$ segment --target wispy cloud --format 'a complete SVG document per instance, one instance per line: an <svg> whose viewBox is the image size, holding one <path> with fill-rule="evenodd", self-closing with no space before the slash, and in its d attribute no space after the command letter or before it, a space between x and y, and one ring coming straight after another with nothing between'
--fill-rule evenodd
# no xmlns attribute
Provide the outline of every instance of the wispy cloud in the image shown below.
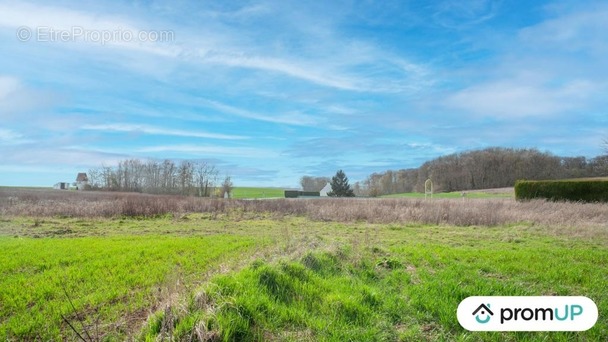
<svg viewBox="0 0 608 342"><path fill-rule="evenodd" d="M257 69L267 71L283 74L292 77L308 81L320 85L339 89L360 91L365 89L361 87L356 80L349 79L345 77L329 73L324 73L317 68L307 68L302 65L278 58L257 56L233 55L226 53L222 54L201 55L201 61L205 63L224 65L234 67Z"/></svg>
<svg viewBox="0 0 608 342"><path fill-rule="evenodd" d="M540 117L557 119L569 115L579 115L596 107L608 104L604 95L608 90L608 60L604 57L608 50L608 43L604 32L608 32L608 24L605 19L608 14L608 6L595 3L571 10L550 11L550 19L519 29L513 39L501 42L500 53L494 59L491 68L477 69L465 69L466 74L471 80L468 85L444 95L443 103L448 110L455 110L466 115L471 113L475 117L488 117L517 120L526 117Z"/></svg>
<svg viewBox="0 0 608 342"><path fill-rule="evenodd" d="M499 0L441 0L436 6L436 11L433 16L434 22L446 28L455 29L464 29L482 23L491 19L497 14L501 1Z"/></svg>
<svg viewBox="0 0 608 342"><path fill-rule="evenodd" d="M519 39L527 44L536 45L540 48L546 48L550 47L551 50L572 51L585 51L604 56L608 49L608 42L604 33L608 31L608 21L605 19L608 14L608 5L604 2L591 2L579 10L562 13L563 10L556 13L552 11L554 17L536 25L531 26L521 30L519 34Z"/></svg>
<svg viewBox="0 0 608 342"><path fill-rule="evenodd" d="M21 79L14 77L0 75L0 119L4 120L4 123L8 123L9 120L16 119L16 113L29 111L48 107L58 99L51 92L34 89L23 84Z"/></svg>
<svg viewBox="0 0 608 342"><path fill-rule="evenodd" d="M23 135L14 131L10 129L5 129L0 127L0 145L13 145L23 143L25 140L22 139Z"/></svg>
<svg viewBox="0 0 608 342"><path fill-rule="evenodd" d="M592 83L585 81L572 81L567 84L556 86L541 84L536 84L523 80L508 80L476 85L457 92L447 98L446 103L449 107L455 108L481 116L519 119L523 117L536 116L553 116L567 112L574 109L584 107L586 98L598 91Z"/></svg>
<svg viewBox="0 0 608 342"><path fill-rule="evenodd" d="M17 79L13 77L3 76L0 75L0 102L6 99L9 95L10 94L20 88L20 83Z"/></svg>
<svg viewBox="0 0 608 342"><path fill-rule="evenodd" d="M116 15L102 15L60 7L50 6L42 6L38 4L13 2L9 4L0 2L0 27L15 29L13 37L20 39L26 43L34 43L39 42L57 44L62 43L67 48L98 46L102 48L111 47L143 52L168 57L176 57L181 53L181 49L174 45L168 44L158 45L159 39L149 39L153 36L140 25L132 20ZM170 38L165 40L172 42L175 37L174 32L167 29L153 31L157 34L162 31Z"/></svg>
<svg viewBox="0 0 608 342"><path fill-rule="evenodd" d="M294 112L274 116L261 114L226 104L216 101L205 99L198 99L201 104L228 114L237 116L243 118L273 123L301 126L315 126L319 123L319 119L312 116Z"/></svg>
<svg viewBox="0 0 608 342"><path fill-rule="evenodd" d="M279 155L274 151L267 149L243 147L212 146L183 144L181 145L167 145L153 146L137 149L138 153L174 152L201 155L216 155L235 156L245 158L274 158Z"/></svg>
<svg viewBox="0 0 608 342"><path fill-rule="evenodd" d="M121 123L117 124L82 125L81 129L87 130L109 132L118 132L137 133L153 135L175 136L182 137L204 138L226 140L238 140L249 139L246 136L232 135L213 133L198 131L193 131L173 129L135 124L124 124Z"/></svg>
<svg viewBox="0 0 608 342"><path fill-rule="evenodd" d="M315 30L308 30L311 36L304 38L308 49L316 50L315 54L303 55L276 48L273 44L283 44L279 41L260 44L259 40L245 40L239 37L240 33L218 33L210 29L203 39L188 30L192 28L179 25L172 31L176 40L166 44L159 44L138 39L112 39L98 46L133 51L184 62L188 61L210 66L218 65L233 68L257 70L312 83L320 86L349 91L364 92L402 92L420 88L424 79L428 80L428 73L423 66L393 55L370 43L324 31L322 38ZM137 37L139 32L146 32L142 27L147 27L141 21L116 15L102 14L51 6L44 6L22 3L9 5L0 3L0 25L14 30L25 27L30 29L34 40L39 28L48 28L58 31L70 32L76 27L89 32L128 32L129 36ZM237 11L239 16L255 13L264 13L266 18L275 15L269 8L255 6L248 10L244 8ZM92 46L82 37L62 45L67 49L79 48L85 52ZM126 61L116 61L133 69L143 68L151 72L156 63L147 68L145 62L130 64ZM97 53L108 53L107 49L96 49ZM391 73L389 78L382 76Z"/></svg>
<svg viewBox="0 0 608 342"><path fill-rule="evenodd" d="M1 161L8 167L19 165L31 167L42 167L49 166L65 168L99 166L103 164L111 165L128 156L128 153L120 152L113 153L98 151L90 149L63 147L59 148L36 145L29 144L17 149L13 147L9 150L0 148Z"/></svg>

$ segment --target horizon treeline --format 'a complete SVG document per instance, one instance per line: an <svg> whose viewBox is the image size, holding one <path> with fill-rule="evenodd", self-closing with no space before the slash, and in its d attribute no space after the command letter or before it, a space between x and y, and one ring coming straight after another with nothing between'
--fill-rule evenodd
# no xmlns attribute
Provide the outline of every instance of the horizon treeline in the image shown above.
<svg viewBox="0 0 608 342"><path fill-rule="evenodd" d="M117 166L103 166L88 170L88 179L89 185L92 190L135 192L140 192L154 194L162 194L185 195L203 197L209 197L215 194L219 178L219 170L213 165L204 161L183 160L178 163L170 160L159 161L153 160L126 159L118 162Z"/></svg>
<svg viewBox="0 0 608 342"><path fill-rule="evenodd" d="M446 192L507 187L513 187L516 180L543 180L608 176L608 155L599 156L589 159L583 156L575 157L560 157L547 152L542 152L536 149L520 149L493 147L485 149L452 154L440 157L426 162L417 168L397 170L389 170L379 173L373 173L364 180L354 184L354 188L357 195L372 196L412 192L424 192L424 182L430 178L433 182L435 192Z"/></svg>

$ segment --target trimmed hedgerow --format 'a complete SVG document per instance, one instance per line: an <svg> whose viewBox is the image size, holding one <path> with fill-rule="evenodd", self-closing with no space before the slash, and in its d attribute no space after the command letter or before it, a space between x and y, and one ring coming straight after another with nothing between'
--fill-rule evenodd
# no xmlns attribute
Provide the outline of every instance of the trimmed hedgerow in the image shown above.
<svg viewBox="0 0 608 342"><path fill-rule="evenodd" d="M520 180L515 183L515 196L517 200L542 199L546 199L554 201L570 201L593 202L608 202L608 180L569 180L535 181Z"/></svg>

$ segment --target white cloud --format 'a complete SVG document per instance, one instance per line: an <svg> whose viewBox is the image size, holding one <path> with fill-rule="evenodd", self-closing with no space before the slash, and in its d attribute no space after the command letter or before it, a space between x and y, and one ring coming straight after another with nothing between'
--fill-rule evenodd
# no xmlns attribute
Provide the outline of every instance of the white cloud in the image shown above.
<svg viewBox="0 0 608 342"><path fill-rule="evenodd" d="M338 89L360 91L371 90L360 84L361 82L355 79L350 79L347 77L331 72L320 70L319 66L306 66L300 63L274 57L250 56L226 53L222 54L213 53L201 56L201 61L205 63L217 64L235 67L248 68L274 72L311 82L320 85Z"/></svg>
<svg viewBox="0 0 608 342"><path fill-rule="evenodd" d="M481 116L503 118L541 117L556 117L565 113L583 115L592 108L605 106L606 102L605 94L608 90L608 61L605 56L608 52L608 41L605 36L608 31L608 5L589 5L566 10L560 9L551 18L534 25L521 29L512 41L505 42L503 48L491 68L479 68L466 70L467 79L479 80L470 85L448 94L442 102L450 109L455 109Z"/></svg>
<svg viewBox="0 0 608 342"><path fill-rule="evenodd" d="M85 125L81 127L81 129L88 130L108 132L118 132L139 133L153 135L178 136L183 137L204 138L226 140L237 140L248 139L248 137L242 136L213 133L198 131L192 131L172 129L145 125L131 124L101 124L99 125Z"/></svg>
<svg viewBox="0 0 608 342"><path fill-rule="evenodd" d="M18 90L21 86L19 80L15 78L6 76L0 76L0 103L1 105L2 101L7 99L10 94Z"/></svg>
<svg viewBox="0 0 608 342"><path fill-rule="evenodd" d="M171 145L155 146L143 148L137 150L138 153L174 152L193 154L206 154L232 156L244 158L274 158L280 156L274 151L265 149L245 147L208 146L184 144L186 145Z"/></svg>
<svg viewBox="0 0 608 342"><path fill-rule="evenodd" d="M498 9L500 4L500 0L445 0L438 3L436 11L433 16L434 22L441 26L452 29L460 29L465 28L482 23L491 19L498 13Z"/></svg>
<svg viewBox="0 0 608 342"><path fill-rule="evenodd" d="M103 47L108 46L169 57L176 57L181 53L181 49L174 45L161 45L144 41L139 37L149 38L146 34L151 31L144 30L131 20L115 16L94 14L65 8L46 6L36 4L11 2L10 5L6 3L0 3L0 26L15 30L13 37L18 38L19 30L28 30L31 35L23 44L32 44L37 41L42 42L49 42L57 44L63 42L70 43L62 45L68 47L82 47L74 42L85 42L90 44L83 45L88 48L92 45ZM60 34L67 34L71 38L62 38ZM106 40L103 35L109 35L110 39ZM158 32L171 30L155 30Z"/></svg>
<svg viewBox="0 0 608 342"><path fill-rule="evenodd" d="M460 109L483 116L488 116L504 118L515 118L531 116L549 116L563 113L573 109L585 106L585 100L595 91L595 87L591 82L575 80L560 86L550 86L530 83L525 80L498 80L491 82L472 86L457 92L446 99L445 103L450 107Z"/></svg>
<svg viewBox="0 0 608 342"><path fill-rule="evenodd" d="M4 124L8 124L9 122L18 120L23 122L24 117L18 117L17 113L28 112L35 110L43 111L51 106L60 100L58 96L50 91L46 90L41 90L29 87L23 83L20 79L8 76L4 76L0 75L0 119ZM31 122L24 122L28 124Z"/></svg>
<svg viewBox="0 0 608 342"><path fill-rule="evenodd" d="M126 157L124 152L113 154L91 150L87 150L57 146L52 147L27 145L27 146L15 148L11 146L8 150L0 149L0 156L2 156L2 163L8 166L13 165L18 165L25 169L30 166L40 167L59 166L63 167L90 166L99 166L102 164L112 165Z"/></svg>
<svg viewBox="0 0 608 342"><path fill-rule="evenodd" d="M31 139L26 137L21 133L9 128L0 127L0 145L5 147L9 146L12 148L16 147L20 145L29 144L35 141ZM0 155L1 157L1 152Z"/></svg>
<svg viewBox="0 0 608 342"><path fill-rule="evenodd" d="M284 38L259 41L255 32L251 38L244 38L241 31L228 27L211 14L212 23L203 23L196 27L172 23L174 36L177 42L169 44L160 44L141 42L137 40L112 39L104 45L119 50L139 52L154 57L165 57L174 62L190 61L205 66L219 65L234 68L252 69L284 76L335 89L362 92L411 92L427 84L428 75L420 65L392 56L377 46L348 37L340 36L329 23L322 28L306 24L312 20L305 15L296 15L298 22L286 28L286 36L296 35L306 53L282 48ZM89 31L128 32L135 36L149 25L135 16L127 18L115 15L93 13L65 8L27 3L0 4L0 25L16 31L11 34L14 38L18 27L30 27L35 37L37 29L46 27L70 32L76 27ZM157 62L138 59L133 63L130 58L116 58L115 63L123 65L129 69L160 73L159 69L166 70L167 62L162 69ZM277 14L266 6L254 6L241 9L229 15L256 17L263 14L270 17ZM88 49L93 45L101 48L101 44L79 44L62 44L60 48L73 49ZM381 71L381 76L364 71L373 67L374 72ZM107 50L94 49L96 53L108 54ZM202 38L200 32L206 32ZM30 41L23 44L34 44ZM79 39L80 43L87 39Z"/></svg>
<svg viewBox="0 0 608 342"><path fill-rule="evenodd" d="M584 50L590 51L596 53L603 53L605 59L605 53L608 52L608 41L606 38L606 32L608 32L608 6L604 3L595 4L591 3L580 10L569 13L559 14L555 17L533 26L521 30L519 37L523 42L532 45L540 45L539 48L544 49L549 47L553 50L569 51Z"/></svg>
<svg viewBox="0 0 608 342"><path fill-rule="evenodd" d="M17 140L23 137L20 133L15 132L9 129L0 128L0 142L4 141L5 142L10 142L16 140Z"/></svg>

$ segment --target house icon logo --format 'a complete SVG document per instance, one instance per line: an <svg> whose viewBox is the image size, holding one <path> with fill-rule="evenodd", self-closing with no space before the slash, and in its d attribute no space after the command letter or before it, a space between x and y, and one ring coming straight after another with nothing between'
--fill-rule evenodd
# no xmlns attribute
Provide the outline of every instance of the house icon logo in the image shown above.
<svg viewBox="0 0 608 342"><path fill-rule="evenodd" d="M490 309L490 304L480 304L475 310L472 314L475 315L475 318L478 323L484 324L489 322L490 318L494 315L492 311ZM482 317L485 316L485 318Z"/></svg>

